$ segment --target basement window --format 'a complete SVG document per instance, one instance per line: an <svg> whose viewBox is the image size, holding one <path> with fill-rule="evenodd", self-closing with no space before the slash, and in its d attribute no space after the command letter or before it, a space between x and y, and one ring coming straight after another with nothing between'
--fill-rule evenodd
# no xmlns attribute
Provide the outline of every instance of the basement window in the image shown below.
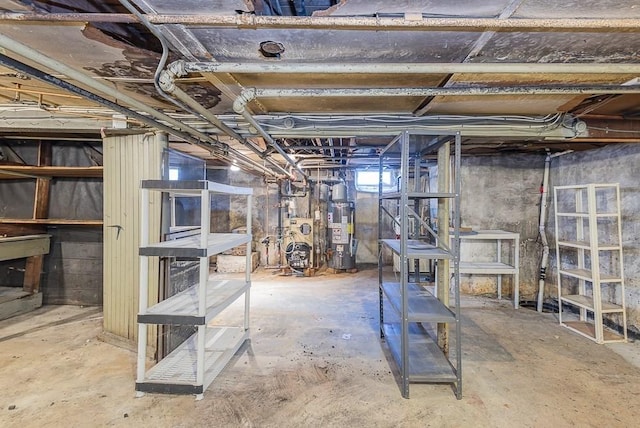
<svg viewBox="0 0 640 428"><path fill-rule="evenodd" d="M179 180L179 172L180 172L179 168L170 168L169 171L169 180L174 181Z"/></svg>
<svg viewBox="0 0 640 428"><path fill-rule="evenodd" d="M378 189L380 181L380 175L378 170L356 170L356 175L355 184L356 190L363 192L378 192ZM392 171L388 170L384 170L382 173L382 183L383 191L387 191L393 189L394 185Z"/></svg>

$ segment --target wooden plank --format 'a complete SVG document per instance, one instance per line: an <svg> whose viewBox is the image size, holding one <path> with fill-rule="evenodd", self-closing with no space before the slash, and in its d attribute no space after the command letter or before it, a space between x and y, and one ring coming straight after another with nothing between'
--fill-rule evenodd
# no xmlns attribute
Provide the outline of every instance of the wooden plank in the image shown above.
<svg viewBox="0 0 640 428"><path fill-rule="evenodd" d="M0 223L0 236L9 237L40 234L44 233L46 230L45 226L35 225L6 224Z"/></svg>
<svg viewBox="0 0 640 428"><path fill-rule="evenodd" d="M18 287L0 287L0 304L3 303L28 296L30 293L24 291Z"/></svg>
<svg viewBox="0 0 640 428"><path fill-rule="evenodd" d="M36 186L34 203L33 216L34 219L48 218L48 214L50 191L51 180L43 178L38 178L36 181ZM52 161L52 148L51 143L40 141L38 147L38 167L50 166Z"/></svg>
<svg viewBox="0 0 640 428"><path fill-rule="evenodd" d="M34 219L42 219L48 217L51 180L39 177L36 181L36 185L34 201L33 216ZM37 255L28 258L26 263L23 284L24 291L34 293L39 291L43 262L43 255ZM38 145L38 167L47 166L51 165L52 159L52 145L48 142L40 141Z"/></svg>
<svg viewBox="0 0 640 428"><path fill-rule="evenodd" d="M103 254L103 245L99 242L76 242L69 241L60 243L60 256L67 259L91 259L89 260L97 259L102 260Z"/></svg>
<svg viewBox="0 0 640 428"><path fill-rule="evenodd" d="M567 327L576 331L594 340L595 340L595 328L594 324L590 322L580 321L568 321L563 323ZM604 341L613 341L611 342L620 341L624 341L624 336L605 328L603 329L604 337Z"/></svg>
<svg viewBox="0 0 640 428"><path fill-rule="evenodd" d="M22 314L30 312L42 306L42 293L33 293L21 298L14 299L0 304L0 320L2 320Z"/></svg>
<svg viewBox="0 0 640 428"><path fill-rule="evenodd" d="M23 174L28 176L43 177L74 178L99 178L103 176L103 166L83 167L40 166L22 165L18 166L14 165L0 165L0 179L22 179L25 177L17 174Z"/></svg>
<svg viewBox="0 0 640 428"><path fill-rule="evenodd" d="M40 285L40 281L42 272L43 260L44 256L40 255L38 256L34 256L27 258L23 283L23 290L26 292L35 293L39 291Z"/></svg>
<svg viewBox="0 0 640 428"><path fill-rule="evenodd" d="M103 303L102 288L102 277L100 273L84 274L75 274L60 272L59 275L60 281L52 281L53 277L49 277L48 286L44 291L45 295L44 300L46 304L64 304L87 305L99 305ZM51 287L52 283L60 285L57 287Z"/></svg>
<svg viewBox="0 0 640 428"><path fill-rule="evenodd" d="M0 218L0 224L22 224L26 225L30 224L37 225L67 225L90 226L102 226L103 224L102 219L27 219L5 218Z"/></svg>
<svg viewBox="0 0 640 428"><path fill-rule="evenodd" d="M9 260L20 258L29 257L37 255L46 254L49 252L49 235L28 235L30 236L22 237L0 238L0 261Z"/></svg>

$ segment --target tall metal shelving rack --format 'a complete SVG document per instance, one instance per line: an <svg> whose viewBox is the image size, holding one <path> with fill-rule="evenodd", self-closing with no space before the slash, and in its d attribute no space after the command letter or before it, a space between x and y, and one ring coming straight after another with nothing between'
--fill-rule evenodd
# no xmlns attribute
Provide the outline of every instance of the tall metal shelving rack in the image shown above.
<svg viewBox="0 0 640 428"><path fill-rule="evenodd" d="M385 341L400 371L403 397L409 398L409 383L453 383L457 399L462 399L460 300L459 284L460 212L460 165L461 139L459 133L447 135L404 131L380 152L379 169L380 176L379 197L379 285L380 335ZM453 242L449 245L449 224L440 224L438 233L420 216L421 204L432 200L453 200ZM453 176L453 180L446 180L445 188L439 188L437 192L421 191L415 183L420 181L422 163L425 157L438 151L439 174ZM436 268L437 281L432 294L425 282L421 282L418 263L422 259L437 261L447 260L453 263L451 271L454 281L450 284L450 270L441 266ZM384 270L383 247L400 257L400 272L399 281L386 281L390 273ZM388 165L398 160L400 164L400 175L397 188L391 193L383 189L383 172ZM385 239L385 215L391 218L391 223L399 226L400 234L394 239ZM455 329L454 348L449 345L449 328L452 324ZM412 261L416 264L415 272L411 276L408 264ZM454 159L450 160L450 143L454 141ZM410 190L410 174L414 177L414 189ZM453 295L454 305L449 305L450 291ZM415 218L411 232L409 217ZM421 229L428 232L424 235L420 234ZM444 153L444 161L439 157Z"/></svg>
<svg viewBox="0 0 640 428"><path fill-rule="evenodd" d="M146 180L142 182L141 197L140 284L138 324L138 349L136 390L139 396L146 392L182 394L195 394L200 400L204 392L249 337L249 310L251 278L251 223L252 189L231 186L203 180L183 181ZM200 198L200 227L195 232L175 239L155 243L151 241L147 221L149 213L149 195L151 191L165 192L173 196ZM148 306L148 277L149 257L172 257L199 259L199 281L191 287L152 306ZM216 194L236 195L247 197L246 233L210 233L211 197ZM147 328L151 324L197 326L197 331L182 344L147 371L146 366ZM209 280L209 257L243 244L247 246L246 272L244 280ZM211 320L244 294L244 313L242 326L210 325Z"/></svg>

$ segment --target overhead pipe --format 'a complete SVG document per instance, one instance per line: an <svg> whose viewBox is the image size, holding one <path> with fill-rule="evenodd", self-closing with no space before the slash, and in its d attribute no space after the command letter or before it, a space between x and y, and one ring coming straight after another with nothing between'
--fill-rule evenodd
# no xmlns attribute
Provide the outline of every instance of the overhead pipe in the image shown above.
<svg viewBox="0 0 640 428"><path fill-rule="evenodd" d="M28 65L0 53L0 65L7 67L46 83L51 84L69 92L73 93L104 106L112 110L123 114L128 117L134 118L142 123L159 130L164 131L192 144L197 145L204 148L215 156L222 156L213 152L214 150L227 151L230 149L220 142L215 146L204 143L189 134L177 130L148 116L115 103L100 96ZM251 160L239 154L241 162L250 167L260 167L260 164L252 165ZM266 174L271 171L265 170Z"/></svg>
<svg viewBox="0 0 640 428"><path fill-rule="evenodd" d="M515 18L435 17L424 16L416 18L369 16L325 16L321 17L311 16L259 16L247 13L232 15L206 14L146 14L147 19L154 24L207 25L224 28L264 28L336 30L435 31L535 31L539 32L564 31L631 32L640 32L640 19L629 18ZM0 14L0 22L91 22L138 23L139 19L135 15L112 13L39 13L5 12Z"/></svg>
<svg viewBox="0 0 640 428"><path fill-rule="evenodd" d="M251 89L255 98L321 97L421 97L444 96L469 96L492 95L567 95L588 94L592 95L605 94L640 94L640 85L631 85L627 86L617 85L529 85L527 86L483 86L414 88L408 87L384 88L331 88L279 89Z"/></svg>
<svg viewBox="0 0 640 428"><path fill-rule="evenodd" d="M192 98L176 86L174 80L175 74L164 69L168 58L169 51L167 42L164 36L153 24L148 21L146 17L127 0L118 0L124 7L136 16L147 29L160 41L162 48L162 55L154 74L154 85L158 93L169 102L190 113L201 116L222 131L246 145L255 153L264 158L259 151L251 144L236 133ZM278 169L283 169L274 162L269 162ZM174 97L168 94L168 88Z"/></svg>
<svg viewBox="0 0 640 428"><path fill-rule="evenodd" d="M249 124L254 127L259 134L266 140L268 144L272 146L286 161L289 164L303 176L306 182L308 176L290 156L290 155L286 153L260 124L255 120L251 114L246 108L247 104L255 98L255 90L245 90L235 99L233 106L235 112L242 115Z"/></svg>
<svg viewBox="0 0 640 428"><path fill-rule="evenodd" d="M118 99L137 110L145 112L157 119L172 125L176 128L195 136L203 140L212 141L211 137L174 119L167 115L150 107L144 103L117 90L113 87L96 80L85 74L80 72L37 51L0 33L0 47L24 57L56 72L62 74L87 86L88 87L104 94L108 94Z"/></svg>
<svg viewBox="0 0 640 428"><path fill-rule="evenodd" d="M604 63L580 63L576 64L560 63L425 63L359 63L355 64L341 63L299 63L277 62L262 63L228 62L223 63L205 62L188 62L180 61L185 71L191 73L237 73L258 74L262 73L311 74L317 73L328 74L453 74L460 73L483 74L597 74L640 74L640 64Z"/></svg>
<svg viewBox="0 0 640 428"><path fill-rule="evenodd" d="M160 74L158 83L162 90L180 100L199 115L226 134L242 143L252 151L284 174L290 176L289 172L263 152L253 143L239 134L228 126L217 117L198 102L178 87L175 83L176 78L187 74L181 67L180 61L171 64L164 70Z"/></svg>
<svg viewBox="0 0 640 428"><path fill-rule="evenodd" d="M206 134L179 121L117 90L113 87L93 79L89 76L76 70L0 33L0 47L13 52L46 68L66 76L81 83L94 90L114 97L137 110L147 113L154 119L149 123L150 118L140 114L131 109L122 110L122 106L107 100L98 95L69 83L47 73L44 73L31 67L31 71L39 71L34 77L75 93L113 109L140 120L144 123L169 133L185 141L202 146L211 152L213 148L231 152L235 151ZM236 152L242 162L250 167L277 176L273 172L243 155ZM13 59L15 67L29 67ZM174 127L169 127L161 122L168 123ZM207 141L209 145L202 144Z"/></svg>

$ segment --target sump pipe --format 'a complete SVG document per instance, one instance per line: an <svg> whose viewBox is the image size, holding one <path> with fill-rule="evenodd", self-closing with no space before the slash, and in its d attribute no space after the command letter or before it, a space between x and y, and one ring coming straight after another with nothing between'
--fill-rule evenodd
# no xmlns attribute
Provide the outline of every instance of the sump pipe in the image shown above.
<svg viewBox="0 0 640 428"><path fill-rule="evenodd" d="M549 247L545 229L547 205L547 199L549 179L549 174L551 155L547 154L545 161L543 180L540 191L541 195L540 203L539 234L543 247L539 276L537 303L537 311L542 312L543 307L544 293L546 274L546 270L548 262L549 252Z"/></svg>
<svg viewBox="0 0 640 428"><path fill-rule="evenodd" d="M290 155L285 152L261 125L257 122L246 108L247 104L252 100L255 99L255 91L251 90L247 90L242 92L240 96L236 98L233 105L234 111L243 116L267 142L270 145L295 169L303 176L305 180L308 180L308 176L290 156Z"/></svg>
<svg viewBox="0 0 640 428"><path fill-rule="evenodd" d="M548 241L546 235L546 215L548 204L548 191L549 181L550 163L552 158L573 152L573 150L568 150L563 152L552 154L548 153L545 159L545 165L544 169L543 180L540 191L541 195L540 205L539 234L543 248L539 276L537 303L537 311L542 312L544 300L544 291L546 275L546 270L548 266L549 250Z"/></svg>

